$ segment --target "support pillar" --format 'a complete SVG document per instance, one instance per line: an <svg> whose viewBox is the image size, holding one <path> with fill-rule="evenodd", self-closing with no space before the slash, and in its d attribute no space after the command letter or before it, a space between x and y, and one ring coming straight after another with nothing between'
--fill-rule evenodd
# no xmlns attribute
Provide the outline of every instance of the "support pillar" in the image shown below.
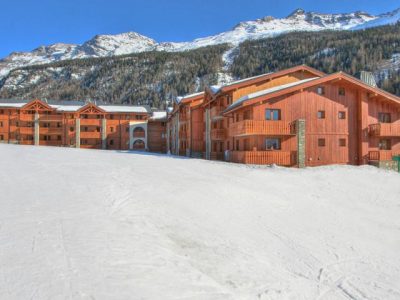
<svg viewBox="0 0 400 300"><path fill-rule="evenodd" d="M103 118L102 121L102 128L101 132L102 144L102 148L103 150L107 149L107 122L106 118Z"/></svg>
<svg viewBox="0 0 400 300"><path fill-rule="evenodd" d="M34 145L38 146L39 144L40 135L39 128L39 113L37 112L35 112L34 119Z"/></svg>
<svg viewBox="0 0 400 300"><path fill-rule="evenodd" d="M296 121L296 126L297 146L297 164L299 168L304 168L306 165L306 154L305 150L306 145L305 128L305 121L304 119L300 119Z"/></svg>
<svg viewBox="0 0 400 300"><path fill-rule="evenodd" d="M175 136L176 140L176 145L175 149L176 153L175 154L179 156L180 152L180 115L179 110L176 115L176 132Z"/></svg>
<svg viewBox="0 0 400 300"><path fill-rule="evenodd" d="M166 144L167 154L170 154L171 153L170 144L170 119L169 121L167 117L166 130Z"/></svg>
<svg viewBox="0 0 400 300"><path fill-rule="evenodd" d="M75 121L75 139L76 137L75 146L76 148L80 148L80 118L76 118Z"/></svg>
<svg viewBox="0 0 400 300"><path fill-rule="evenodd" d="M211 127L210 120L210 110L211 109L207 108L205 110L205 140L206 148L205 159L210 160L211 158L211 144L210 129L211 131L210 125Z"/></svg>

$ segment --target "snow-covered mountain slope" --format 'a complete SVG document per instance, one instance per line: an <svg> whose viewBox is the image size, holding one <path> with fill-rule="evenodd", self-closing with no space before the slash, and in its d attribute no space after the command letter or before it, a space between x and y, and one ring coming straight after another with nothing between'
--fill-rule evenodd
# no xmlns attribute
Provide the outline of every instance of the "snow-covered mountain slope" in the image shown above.
<svg viewBox="0 0 400 300"><path fill-rule="evenodd" d="M0 299L114 299L261 300L310 299L331 300L400 299L400 230L400 174L368 167L335 166L306 169L260 168L159 155L59 148L0 145L0 267Z"/></svg>
<svg viewBox="0 0 400 300"><path fill-rule="evenodd" d="M81 45L59 43L51 46L42 46L30 52L15 52L0 61L0 79L8 74L10 70L23 66L47 63L61 60L94 57L100 57L142 52L153 50L164 51L183 51L216 44L227 43L235 45L249 39L257 39L275 36L294 31L346 30L359 29L393 23L400 19L400 9L390 13L374 16L364 12L360 12L340 14L324 14L305 11L298 9L286 18L278 19L267 17L253 21L242 22L229 31L188 42L177 43L171 42L157 42L152 39L134 32L125 33L114 35L99 35Z"/></svg>
<svg viewBox="0 0 400 300"><path fill-rule="evenodd" d="M354 27L353 30L367 29L368 28L386 25L398 23L400 19L400 8L396 10L395 11L378 16L378 18L371 20L359 25Z"/></svg>

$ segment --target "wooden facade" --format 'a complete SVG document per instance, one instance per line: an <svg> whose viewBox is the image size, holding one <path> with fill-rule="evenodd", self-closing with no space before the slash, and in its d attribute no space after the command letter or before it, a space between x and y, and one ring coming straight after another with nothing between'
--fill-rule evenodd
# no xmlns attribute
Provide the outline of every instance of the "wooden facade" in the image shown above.
<svg viewBox="0 0 400 300"><path fill-rule="evenodd" d="M306 66L300 66L293 68L242 80L220 87L208 87L203 94L190 95L175 103L173 112L169 117L169 128L171 128L175 114L183 112L181 120L190 124L190 134L187 133L187 128L181 124L174 128L176 141L180 151L176 152L174 148L169 148L173 154L192 156L194 145L202 145L195 150L202 150L202 158L252 164L276 164L286 166L314 166L334 164L345 164L358 165L378 161L391 160L393 156L400 155L400 99L395 96L341 72L328 75ZM196 99L196 112L198 116L196 122L185 112L189 109L192 115L193 111L190 105ZM200 136L204 137L202 141L196 140ZM197 134L194 144L193 133ZM298 124L304 124L304 128Z"/></svg>
<svg viewBox="0 0 400 300"><path fill-rule="evenodd" d="M77 147L77 148L123 150L146 150L156 152L166 152L166 140L165 135L166 119L156 119L152 117L152 112L143 107L117 106L76 103L62 105L56 104L49 104L44 101L38 100L28 102L0 101L0 142L31 145Z"/></svg>

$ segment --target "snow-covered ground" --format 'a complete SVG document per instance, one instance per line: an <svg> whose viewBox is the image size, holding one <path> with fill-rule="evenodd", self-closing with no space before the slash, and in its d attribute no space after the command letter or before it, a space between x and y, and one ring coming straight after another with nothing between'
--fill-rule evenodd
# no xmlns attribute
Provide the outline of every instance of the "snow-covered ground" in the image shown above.
<svg viewBox="0 0 400 300"><path fill-rule="evenodd" d="M194 300L225 299L400 299L400 174L369 167L340 166L305 169L262 168L158 155L59 148L0 145L0 299L187 299Z"/></svg>

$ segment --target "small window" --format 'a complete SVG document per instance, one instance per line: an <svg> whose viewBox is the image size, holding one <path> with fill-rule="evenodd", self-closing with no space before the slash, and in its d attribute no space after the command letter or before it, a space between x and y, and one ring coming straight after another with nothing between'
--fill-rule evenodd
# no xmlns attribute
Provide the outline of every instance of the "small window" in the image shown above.
<svg viewBox="0 0 400 300"><path fill-rule="evenodd" d="M58 141L61 141L62 138L61 135L58 135L57 138Z"/></svg>
<svg viewBox="0 0 400 300"><path fill-rule="evenodd" d="M1 109L0 112L0 114L4 114L4 110Z"/></svg>
<svg viewBox="0 0 400 300"><path fill-rule="evenodd" d="M252 111L248 110L244 112L244 120L250 120L251 118L251 112Z"/></svg>
<svg viewBox="0 0 400 300"><path fill-rule="evenodd" d="M88 132L89 131L88 127L84 127L84 132Z"/></svg>
<svg viewBox="0 0 400 300"><path fill-rule="evenodd" d="M99 132L101 131L101 128L100 127L96 127L96 131Z"/></svg>
<svg viewBox="0 0 400 300"><path fill-rule="evenodd" d="M321 111L323 110L319 111L318 111L317 115L318 119L325 119L325 111Z"/></svg>
<svg viewBox="0 0 400 300"><path fill-rule="evenodd" d="M114 119L114 116L113 115L109 115L109 119Z"/></svg>
<svg viewBox="0 0 400 300"><path fill-rule="evenodd" d="M345 88L341 87L340 87L338 91L338 94L341 96L345 96L346 92L345 93Z"/></svg>
<svg viewBox="0 0 400 300"><path fill-rule="evenodd" d="M342 147L346 147L346 139L342 138L340 139L339 140L339 146Z"/></svg>
<svg viewBox="0 0 400 300"><path fill-rule="evenodd" d="M391 150L391 141L388 139L381 139L379 142L379 150Z"/></svg>
<svg viewBox="0 0 400 300"><path fill-rule="evenodd" d="M142 120L142 117L144 116L140 115L136 115L136 119L138 120Z"/></svg>
<svg viewBox="0 0 400 300"><path fill-rule="evenodd" d="M281 110L277 109L266 109L265 114L265 119L268 120L281 120Z"/></svg>
<svg viewBox="0 0 400 300"><path fill-rule="evenodd" d="M58 129L59 128L61 127L61 123L59 121L57 124Z"/></svg>
<svg viewBox="0 0 400 300"><path fill-rule="evenodd" d="M325 87L318 87L317 89L317 93L320 95L325 95Z"/></svg>
<svg viewBox="0 0 400 300"><path fill-rule="evenodd" d="M281 140L278 138L267 138L266 141L266 150L280 150L281 148Z"/></svg>
<svg viewBox="0 0 400 300"><path fill-rule="evenodd" d="M110 127L110 132L114 132L114 128L112 127Z"/></svg>
<svg viewBox="0 0 400 300"><path fill-rule="evenodd" d="M87 144L87 140L85 139L81 139L81 143L82 145L86 145Z"/></svg>
<svg viewBox="0 0 400 300"><path fill-rule="evenodd" d="M338 116L339 119L346 119L346 112L344 111L339 111Z"/></svg>
<svg viewBox="0 0 400 300"><path fill-rule="evenodd" d="M236 150L239 151L239 140L236 140Z"/></svg>
<svg viewBox="0 0 400 300"><path fill-rule="evenodd" d="M379 123L391 123L391 114L389 113L384 113L380 112L379 114L378 112L378 119Z"/></svg>
<svg viewBox="0 0 400 300"><path fill-rule="evenodd" d="M0 127L3 127L3 122L0 122Z"/></svg>
<svg viewBox="0 0 400 300"><path fill-rule="evenodd" d="M0 140L3 141L4 140L4 136L2 135L0 135Z"/></svg>
<svg viewBox="0 0 400 300"><path fill-rule="evenodd" d="M19 127L19 122L16 122L16 127Z"/></svg>
<svg viewBox="0 0 400 300"><path fill-rule="evenodd" d="M238 122L239 122L239 114L235 114L235 121Z"/></svg>
<svg viewBox="0 0 400 300"><path fill-rule="evenodd" d="M109 145L114 145L114 140L110 140L109 143Z"/></svg>
<svg viewBox="0 0 400 300"><path fill-rule="evenodd" d="M321 147L325 147L325 139L324 138L320 138L319 140L318 138L318 146Z"/></svg>
<svg viewBox="0 0 400 300"><path fill-rule="evenodd" d="M70 127L70 132L73 132L74 131L74 127Z"/></svg>

